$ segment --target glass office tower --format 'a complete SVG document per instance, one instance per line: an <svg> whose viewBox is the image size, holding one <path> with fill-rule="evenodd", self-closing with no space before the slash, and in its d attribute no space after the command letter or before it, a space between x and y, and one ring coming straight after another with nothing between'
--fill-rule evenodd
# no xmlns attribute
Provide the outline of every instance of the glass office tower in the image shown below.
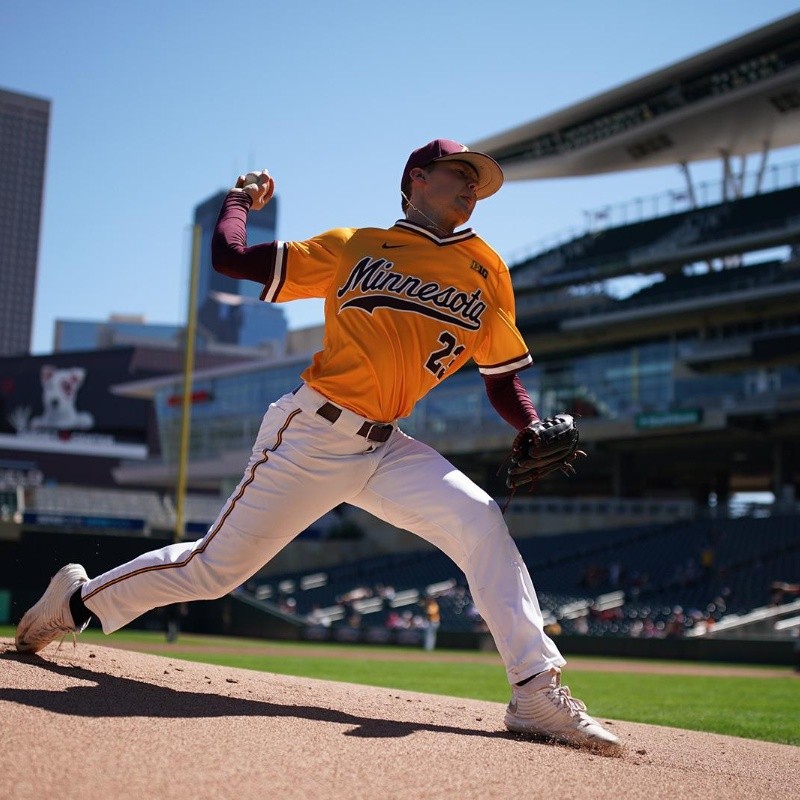
<svg viewBox="0 0 800 800"><path fill-rule="evenodd" d="M0 89L0 356L29 354L30 350L34 306L50 110L50 101Z"/></svg>

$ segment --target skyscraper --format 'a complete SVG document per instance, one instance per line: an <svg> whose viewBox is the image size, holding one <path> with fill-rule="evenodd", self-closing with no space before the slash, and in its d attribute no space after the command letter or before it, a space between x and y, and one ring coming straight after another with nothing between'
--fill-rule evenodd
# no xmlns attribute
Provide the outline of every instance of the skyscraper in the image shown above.
<svg viewBox="0 0 800 800"><path fill-rule="evenodd" d="M51 101L0 89L0 356L29 354L30 350L36 281L50 109Z"/></svg>
<svg viewBox="0 0 800 800"><path fill-rule="evenodd" d="M198 314L199 338L220 343L267 349L271 355L281 355L285 345L287 325L284 313L278 306L261 302L259 297L263 287L251 281L234 279L216 272L211 265L211 236L226 193L222 190L195 207L195 224L201 227L201 241L198 288ZM247 229L248 245L272 241L276 238L276 226L278 198L274 198L262 211L249 216Z"/></svg>

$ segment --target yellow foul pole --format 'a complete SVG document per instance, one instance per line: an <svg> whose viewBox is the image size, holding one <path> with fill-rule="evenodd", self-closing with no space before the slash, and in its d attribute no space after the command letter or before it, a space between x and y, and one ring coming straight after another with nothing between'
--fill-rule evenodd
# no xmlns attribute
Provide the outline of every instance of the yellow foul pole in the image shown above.
<svg viewBox="0 0 800 800"><path fill-rule="evenodd" d="M190 432L192 388L193 379L197 317L196 305L198 287L201 228L198 224L193 229L189 294L185 340L185 350L180 439L176 493L176 517L173 541L177 542L183 539L185 515L185 502Z"/></svg>

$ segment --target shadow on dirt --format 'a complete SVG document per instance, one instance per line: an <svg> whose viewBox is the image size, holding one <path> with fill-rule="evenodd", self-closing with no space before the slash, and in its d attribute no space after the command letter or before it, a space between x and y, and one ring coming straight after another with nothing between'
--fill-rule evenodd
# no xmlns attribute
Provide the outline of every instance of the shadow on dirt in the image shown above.
<svg viewBox="0 0 800 800"><path fill-rule="evenodd" d="M349 726L343 735L370 738L400 738L422 731L491 738L518 738L504 731L483 731L453 726L404 722L358 716L340 710L309 706L285 705L266 701L173 689L126 677L119 677L73 665L57 664L35 655L23 655L12 651L0 654L0 661L15 661L76 680L90 682L60 690L20 688L0 688L0 701L17 703L56 713L79 717L209 718L216 717L291 717Z"/></svg>

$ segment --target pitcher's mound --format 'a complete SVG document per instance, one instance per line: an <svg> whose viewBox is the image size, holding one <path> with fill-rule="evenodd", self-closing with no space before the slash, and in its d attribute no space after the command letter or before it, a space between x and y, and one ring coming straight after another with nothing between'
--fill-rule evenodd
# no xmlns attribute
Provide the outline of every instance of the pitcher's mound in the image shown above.
<svg viewBox="0 0 800 800"><path fill-rule="evenodd" d="M312 680L188 662L83 643L48 646L39 657L18 655L9 639L0 639L0 717L2 721L3 765L0 775L0 796L11 800L78 799L97 797L174 800L263 797L285 800L387 798L394 800L486 800L490 798L615 798L745 799L797 796L800 791L800 748L600 718L626 743L622 756L612 758L573 748L531 741L504 731L502 704Z"/></svg>

